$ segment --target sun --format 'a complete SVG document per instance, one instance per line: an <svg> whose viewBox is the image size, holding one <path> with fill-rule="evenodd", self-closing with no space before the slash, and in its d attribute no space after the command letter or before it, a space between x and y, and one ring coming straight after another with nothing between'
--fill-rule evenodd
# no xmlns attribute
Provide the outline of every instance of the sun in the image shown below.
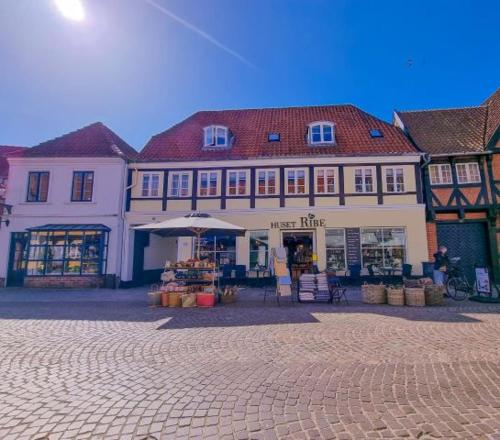
<svg viewBox="0 0 500 440"><path fill-rule="evenodd" d="M75 21L83 21L85 17L85 12L82 4L80 0L54 0L57 7L63 16L68 19Z"/></svg>

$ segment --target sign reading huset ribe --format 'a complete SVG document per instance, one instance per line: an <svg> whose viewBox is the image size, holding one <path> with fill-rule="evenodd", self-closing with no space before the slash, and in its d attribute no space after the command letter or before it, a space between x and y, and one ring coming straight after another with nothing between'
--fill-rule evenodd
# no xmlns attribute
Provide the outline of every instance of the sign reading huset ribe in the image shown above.
<svg viewBox="0 0 500 440"><path fill-rule="evenodd" d="M270 223L270 227L273 229L286 229L305 228L309 228L326 227L326 219L317 219L314 214L308 214L307 216L299 217L299 221L275 221Z"/></svg>

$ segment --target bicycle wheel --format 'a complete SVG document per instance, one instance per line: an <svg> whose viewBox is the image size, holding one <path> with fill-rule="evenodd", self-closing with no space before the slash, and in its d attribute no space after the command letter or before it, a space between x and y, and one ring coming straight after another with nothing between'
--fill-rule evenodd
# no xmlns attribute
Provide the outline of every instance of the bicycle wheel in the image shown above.
<svg viewBox="0 0 500 440"><path fill-rule="evenodd" d="M461 301L465 299L468 294L468 290L467 283L463 280L459 278L451 278L446 282L446 287L448 295L453 299L457 301Z"/></svg>

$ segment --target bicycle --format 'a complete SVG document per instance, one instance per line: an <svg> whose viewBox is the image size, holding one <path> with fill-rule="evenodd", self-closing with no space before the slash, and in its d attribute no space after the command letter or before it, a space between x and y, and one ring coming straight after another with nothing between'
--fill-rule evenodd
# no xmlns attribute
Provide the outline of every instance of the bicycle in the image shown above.
<svg viewBox="0 0 500 440"><path fill-rule="evenodd" d="M460 257L450 258L452 264L447 273L446 289L448 296L457 301L461 301L473 295L475 286L471 286L468 280L464 274L462 269L460 265Z"/></svg>

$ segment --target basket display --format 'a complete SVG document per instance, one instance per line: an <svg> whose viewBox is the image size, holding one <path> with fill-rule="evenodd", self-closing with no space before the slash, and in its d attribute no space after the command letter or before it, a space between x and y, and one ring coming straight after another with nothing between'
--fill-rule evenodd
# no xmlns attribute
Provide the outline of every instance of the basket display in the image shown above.
<svg viewBox="0 0 500 440"><path fill-rule="evenodd" d="M161 299L161 303L162 307L168 307L169 305L169 292L163 291L162 290Z"/></svg>
<svg viewBox="0 0 500 440"><path fill-rule="evenodd" d="M196 294L192 293L182 294L182 306L183 308L190 307L196 307Z"/></svg>
<svg viewBox="0 0 500 440"><path fill-rule="evenodd" d="M180 307L182 306L181 293L175 292L170 292L169 295L169 307Z"/></svg>
<svg viewBox="0 0 500 440"><path fill-rule="evenodd" d="M433 306L438 305L442 305L444 300L444 286L438 285L426 285L425 288L425 301L426 305Z"/></svg>
<svg viewBox="0 0 500 440"><path fill-rule="evenodd" d="M151 307L155 307L161 305L161 293L162 293L156 285L153 285L148 293L149 303Z"/></svg>
<svg viewBox="0 0 500 440"><path fill-rule="evenodd" d="M401 287L388 287L387 290L387 303L390 305L398 306L402 306L405 304L405 300L404 289Z"/></svg>
<svg viewBox="0 0 500 440"><path fill-rule="evenodd" d="M406 287L404 290L405 297L405 301L406 305L410 306L414 306L418 307L425 306L425 295L424 288L420 287L421 288L410 288Z"/></svg>
<svg viewBox="0 0 500 440"><path fill-rule="evenodd" d="M386 289L384 285L377 285L364 284L362 287L362 299L363 303L370 304L385 304L387 301L387 294Z"/></svg>

